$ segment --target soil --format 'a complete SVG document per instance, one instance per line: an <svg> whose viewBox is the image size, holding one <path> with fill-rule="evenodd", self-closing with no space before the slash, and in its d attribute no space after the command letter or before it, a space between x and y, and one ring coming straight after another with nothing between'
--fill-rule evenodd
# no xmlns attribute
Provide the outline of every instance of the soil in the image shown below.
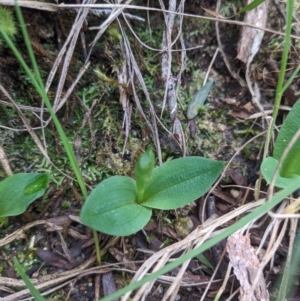
<svg viewBox="0 0 300 301"><path fill-rule="evenodd" d="M44 134L48 154L57 169L47 163L24 127L22 120L11 106L6 96L0 91L0 144L4 150L14 173L44 171L50 174L50 183L45 196L31 204L24 214L9 218L8 226L0 228L0 243L12 234L12 239L0 247L0 276L11 280L13 284L3 282L0 286L0 300L23 300L27 295L15 295L25 289L14 269L12 259L15 255L40 292L46 292L46 300L97 300L128 284L141 265L154 254L166 247L182 241L206 220L216 215L222 216L254 200L253 189L259 176L259 171L265 137L259 134L267 128L260 118L248 119L251 115L261 111L253 104L247 87L242 87L229 71L219 51L210 70L209 67L217 48L222 48L234 71L245 77L245 65L236 59L240 27L219 22L221 44L218 44L214 22L185 16L182 29L185 48L195 48L186 52L185 70L179 83L177 114L183 129L184 145L172 133L172 119L167 109L161 114L165 83L161 77L160 54L143 47L130 33L125 21L120 16L120 24L125 28L156 112L165 126L158 125L163 162L186 155L191 156L196 155L227 162L234 157L215 189L210 192L209 201L205 202L206 195L181 209L171 211L155 212L149 224L141 231L131 236L122 238L99 234L102 257L101 269L96 266L93 233L77 220L83 201L78 184L64 174L73 177L67 157L60 143L58 134L51 121L43 133L39 130L35 130L41 140ZM125 86L131 109L131 119L129 133L124 125L124 112L120 98L117 71L123 60L119 38L120 32L115 20L97 43L91 54L91 64L57 114L70 142L74 144L74 150L89 190L107 177L114 175L134 176L134 167L138 154L150 144L155 146L152 133L133 99L134 92L140 97L145 114L150 119L150 109L137 79L133 79L136 90ZM43 78L45 82L74 23L76 12L61 12L57 13L21 8L33 50ZM212 269L197 258L191 260L183 276L182 284L174 300L189 301L200 300L217 264L221 262L214 281L209 287L205 300L213 300L221 286L226 273L228 262L224 241L203 254L211 264ZM41 99L10 49L3 44L0 48L0 72L1 84L19 105L41 108ZM274 44L282 45L282 38L266 32L260 51L252 64L250 77L258 83L263 107L271 106L275 93L276 77L273 70L266 69L265 62L272 60L278 69L281 51L274 51ZM130 20L130 24L142 41L153 48L161 48L164 19L159 12L150 12L150 32L147 21ZM205 104L193 122L187 119L186 110L189 102L202 85L207 69L214 85ZM79 38L69 65L62 93L63 97L75 81L84 63L86 55ZM278 275L274 272L282 267L288 251L288 238L285 237L277 250L274 260L274 268L266 267L265 272L271 294L276 295L275 283ZM215 1L186 1L185 13L210 16L204 9L215 11ZM161 300L174 278L158 280L148 294L146 301ZM261 226L250 231L251 246L256 247L260 244L271 218L267 218ZM275 7L270 4L268 27L280 31L284 23ZM220 14L231 16L243 5L238 1L224 1ZM61 63L48 92L50 99L54 101L63 68ZM238 282L230 276L220 300L224 300L239 287ZM13 40L26 62L30 64L25 43L20 33ZM23 111L31 127L40 127L39 112ZM298 84L297 77L286 95L287 104L292 106ZM99 26L107 17L88 16L86 27ZM178 74L180 69L181 52L174 52L172 72ZM95 35L95 31L89 31L82 28L87 49ZM298 286L292 284L290 296L299 301ZM146 11L134 11L130 12L148 20ZM290 69L294 68L296 54L290 54ZM168 276L175 277L179 269L174 269ZM0 179L6 178L5 171L0 169ZM181 50L182 46L178 41L173 47ZM266 238L263 248L267 248L270 238ZM174 253L173 258L181 256L182 252ZM65 275L59 281L55 284L56 277ZM101 70L102 77L97 76L96 70ZM221 226L223 228L234 222L233 220ZM230 300L239 300L238 293ZM42 119L47 120L49 116L46 112Z"/></svg>

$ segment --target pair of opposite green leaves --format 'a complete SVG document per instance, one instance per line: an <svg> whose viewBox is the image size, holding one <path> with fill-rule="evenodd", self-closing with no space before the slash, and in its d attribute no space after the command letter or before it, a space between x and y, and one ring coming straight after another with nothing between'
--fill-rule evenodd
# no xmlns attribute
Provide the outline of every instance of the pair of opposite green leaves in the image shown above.
<svg viewBox="0 0 300 301"><path fill-rule="evenodd" d="M135 180L131 178L123 176L114 176L105 180L95 187L84 204L80 216L80 220L86 225L93 229L107 234L119 236L124 236L136 233L146 225L150 219L152 214L152 209L166 210L179 208L195 200L204 194L211 186L220 174L225 163L200 157L187 157L173 160L155 168L155 157L151 148L148 148L146 152L140 155L137 161L135 169Z"/></svg>

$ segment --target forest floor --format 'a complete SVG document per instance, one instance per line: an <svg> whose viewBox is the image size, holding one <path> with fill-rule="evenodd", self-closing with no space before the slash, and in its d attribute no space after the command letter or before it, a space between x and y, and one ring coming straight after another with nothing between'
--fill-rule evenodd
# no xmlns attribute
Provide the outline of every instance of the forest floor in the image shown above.
<svg viewBox="0 0 300 301"><path fill-rule="evenodd" d="M146 260L160 259L165 250L172 250L171 257L176 258L191 247L188 242L207 219L219 218L263 197L267 189L263 183L260 193L254 193L259 175L268 120L261 110L271 115L282 51L283 35L265 31L260 48L249 70L237 57L241 25L201 18L224 16L225 20L242 21L244 14L236 14L242 7L242 1L223 1L218 13L214 1L196 0L178 6L178 11L187 14L182 18L177 14L170 36L172 45L169 52L162 49L166 18L155 1L148 1L148 5L156 10L124 9L126 14L112 17L106 10L100 16L90 13L80 29L74 49L68 39L74 37L74 24L78 11L63 10L52 12L29 8L22 8L28 34L44 82L48 84L48 94L70 143L72 144L88 190L112 175L125 175L134 177L134 166L138 155L151 144L158 158L157 164L184 156L200 156L228 163L216 185L206 195L183 208L167 211L155 211L151 220L143 230L128 237L113 237L99 233L102 256L101 267L96 266L93 232L76 220L84 201L53 123L32 83L7 45L0 45L0 82L22 111L28 122L40 139L51 161L46 160L24 126L22 120L7 96L0 90L0 145L4 149L13 173L46 172L51 178L45 196L31 204L24 214L9 218L8 224L0 229L0 300L25 300L29 295L23 283L15 272L12 257L16 256L28 275L47 300L74 300L86 301L97 300L128 284ZM176 278L178 268L158 279L146 296L147 301L161 300L172 282L179 281L179 289L174 298L182 301L213 300L221 287L223 291L220 300L239 300L239 283L231 273L227 279L228 258L225 240L203 254L208 262L198 256L192 259L185 269L181 280ZM275 284L288 252L288 236L286 235L274 253L272 265L265 266L264 275L271 296L276 296ZM191 120L187 116L188 106L194 95L206 83L206 78L214 82L206 102L197 109L197 116ZM260 244L263 252L271 239L261 240L272 218L268 217L257 227L249 228L251 245L256 249ZM271 1L267 11L268 20L266 27L278 32L284 32L284 19ZM260 106L254 103L245 79L246 75L258 86L260 97ZM285 97L286 108L294 104L299 81L297 76ZM289 62L289 74L298 66L298 41L294 40ZM26 62L31 63L20 31L13 40ZM300 300L296 281L289 289L292 300ZM227 227L237 219L232 219L220 225L214 231ZM162 63L165 52L170 63L169 70ZM100 26L104 33L93 42ZM0 169L0 180L8 177L4 170ZM172 107L170 90L177 105ZM49 227L49 223L56 225L59 231ZM276 237L281 228L273 229ZM129 48L134 59L128 59ZM56 60L62 53L62 61ZM110 25L105 27L107 19Z"/></svg>

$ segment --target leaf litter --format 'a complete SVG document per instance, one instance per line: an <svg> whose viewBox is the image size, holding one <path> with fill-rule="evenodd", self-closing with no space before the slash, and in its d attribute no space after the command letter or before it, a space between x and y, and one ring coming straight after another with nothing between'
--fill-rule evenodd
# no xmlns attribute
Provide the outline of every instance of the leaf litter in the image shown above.
<svg viewBox="0 0 300 301"><path fill-rule="evenodd" d="M140 20L131 21L131 29L125 19L116 19L120 11L108 17L107 24L120 24L124 45L106 32L89 54L93 66L86 64L80 44L66 53L57 47L55 27L59 26L63 41L82 33L70 31L75 18L62 13L57 20L50 13L27 9L24 13L26 22L36 29L29 32L38 62L45 74L57 69L64 79L58 74L46 83L50 94L56 95L54 105L66 129L77 129L68 136L74 143L79 134L82 140L78 155L88 185L93 186L110 175L132 175L133 164L140 151L153 141L161 162L181 154L200 155L219 160L233 160L229 168L225 170L217 189L212 191L216 200L208 202L203 197L192 206L162 214L157 212L144 230L132 236L121 239L100 234L103 265L100 269L95 266L93 239L91 231L82 225L76 217L82 204L76 185L70 185L60 173L52 170L54 187L47 195L47 210L43 212L44 200L34 202L24 215L11 218L9 228L1 230L1 287L0 295L3 300L20 300L29 294L19 279L8 271L13 254L19 258L37 288L50 294L49 300L62 295L61 300L93 300L95 296L102 296L137 279L152 269L162 267L168 260L205 241L209 236L232 223L243 214L259 205L261 201L254 202L253 190L259 168L262 139L254 137L262 131L260 123L247 120L258 110L253 105L253 93L240 85L239 76L259 93L263 110L269 106L275 89L265 81L266 75L264 64L267 58L280 63L280 53L271 44L281 44L280 37L266 33L256 56L246 67L234 59L238 56L238 27L220 22L220 16L231 16L241 5L231 6L225 1L221 6L221 13L208 1L203 1L201 15L207 13L218 18L219 33L215 33L214 22L166 14L167 23L161 13L150 13L150 29L138 29ZM216 267L221 259L220 269L215 273L196 258L136 293L136 300L142 296L147 300L163 300L163 296L172 300L212 300L223 286L223 298L230 296L231 280L222 286L227 260L223 243L203 255ZM25 114L33 127L40 127L40 121L35 112L37 108L44 114L43 121L50 129L44 128L51 160L58 153L63 160L64 154L50 142L56 135L49 122L47 113L42 110L40 100L22 73L8 50L1 48L1 84L8 91L15 91L21 101L31 109ZM36 162L42 162L42 156L32 154L33 146L25 144L27 134L23 133L23 124L7 103L7 97L1 94L2 117L1 138L8 130L17 132L14 145L5 140L1 143L13 172L38 170ZM205 72L215 83L204 106L197 104L195 110L195 139L190 138L187 131L188 103L204 84ZM272 244L272 237L278 233L278 228L268 229L268 223L262 223L258 229L251 229L247 244L265 249ZM93 83L97 83L99 90L90 100L93 104L85 116L81 113L85 105L74 89L76 82L78 91ZM265 271L270 273L271 291L279 268L288 252L286 239L282 239L273 268ZM97 63L105 75L119 83L118 92L115 85L99 82L92 70ZM130 30L137 33L146 46L166 51L161 64L158 52L151 53L129 35ZM271 2L265 13L272 16L266 26L281 31L280 22L272 23L271 19L281 20ZM178 7L179 11L200 15L194 3L187 3ZM68 168L64 162L55 158L54 163L68 175ZM239 46L251 50L251 41L243 34L244 41ZM218 46L223 56L217 55L212 67L208 67ZM92 47L96 40L86 31L85 38ZM89 21L91 27L100 20L93 17ZM105 22L98 28L104 32L108 27ZM171 0L169 10L177 11ZM30 101L26 100L26 89L31 95ZM147 18L146 13L137 11L138 15ZM167 24L166 33L162 32L163 24ZM103 291L100 287L101 274L106 274L102 277ZM65 54L64 67L59 64ZM291 57L291 67L296 61L295 57ZM270 239L264 236L272 230ZM164 109L163 100L165 100L167 115ZM232 300L239 300L237 293ZM55 294L49 290L56 287ZM128 300L129 294L121 299ZM272 77L273 69L267 75Z"/></svg>

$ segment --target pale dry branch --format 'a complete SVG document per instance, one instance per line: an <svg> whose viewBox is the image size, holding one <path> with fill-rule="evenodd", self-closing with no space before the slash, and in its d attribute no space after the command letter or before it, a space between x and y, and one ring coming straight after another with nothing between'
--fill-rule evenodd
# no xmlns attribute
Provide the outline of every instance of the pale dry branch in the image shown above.
<svg viewBox="0 0 300 301"><path fill-rule="evenodd" d="M71 30L63 46L56 59L52 69L49 74L46 85L46 91L48 91L56 73L59 66L65 54L65 56L62 71L54 102L53 108L56 113L65 103L73 92L77 84L89 67L90 65L89 59L92 52L93 48L96 43L107 29L110 24L115 21L118 16L122 11L122 9L118 9L113 11L105 21L99 26L97 34L92 42L89 46L89 51L86 57L86 60L83 66L79 72L75 80L69 88L63 97L61 97L69 66L80 31L90 9L85 9L80 16L81 11L78 11L77 16L75 20ZM46 123L47 125L52 120L49 118ZM130 3L132 1L127 1L126 4ZM67 50L68 44L69 48Z"/></svg>
<svg viewBox="0 0 300 301"><path fill-rule="evenodd" d="M123 148L122 154L124 154L127 141L129 136L131 119L132 110L132 106L129 100L129 96L126 89L125 88L123 88L128 86L128 64L126 58L127 58L124 43L122 38L122 41L120 41L121 50L121 54L123 59L123 63L122 64L117 70L119 94L120 94L120 102L122 105L123 110L124 114L123 121L123 126L121 127L125 128L125 140ZM121 28L122 27L120 23L119 24L119 28ZM124 32L123 30L123 34L125 34Z"/></svg>
<svg viewBox="0 0 300 301"><path fill-rule="evenodd" d="M175 301L176 298L179 290L181 286L181 283L183 279L185 272L188 267L189 264L192 259L191 260L187 260L180 268L180 269L173 282L169 287L165 294L164 295L162 301L166 301L170 297L169 301ZM189 252L192 247L192 243L190 246L186 247L185 252Z"/></svg>
<svg viewBox="0 0 300 301"><path fill-rule="evenodd" d="M35 1L19 0L18 3L19 6L43 10L53 11L57 11L61 9L68 9L73 8L77 9L83 7L95 9L101 8L104 9L110 9L117 8L128 9L141 10L163 12L170 13L170 11L157 8L141 6L132 5L124 4L83 4L67 4L63 3L58 5L50 3L36 3ZM211 21L218 21L229 24L240 26L245 26L253 28L281 36L285 36L285 33L273 30L266 28L262 28L254 25L239 21L203 16L196 15L179 12L172 12L173 14L178 15L185 17L195 18L200 19ZM15 0L0 0L0 5L15 6ZM291 38L298 40L300 40L300 36L292 35L291 34ZM36 5L32 3L38 4Z"/></svg>
<svg viewBox="0 0 300 301"><path fill-rule="evenodd" d="M13 174L13 173L10 166L9 161L2 146L0 144L0 162L4 170L7 175L8 176L14 175Z"/></svg>
<svg viewBox="0 0 300 301"><path fill-rule="evenodd" d="M265 230L264 229L264 234L261 240L260 244L257 249L257 254L262 250L267 240L267 238L270 234L273 229L273 233L274 233L274 229L276 224L278 221L278 219L274 218L268 223L268 224ZM286 205L283 201L277 210L278 213L283 212L283 211ZM271 239L271 241L268 245L268 246L272 246L274 242L274 240L272 241ZM275 236L277 235L276 233Z"/></svg>
<svg viewBox="0 0 300 301"><path fill-rule="evenodd" d="M257 271L256 278L253 279L252 288L252 292L256 286L260 284L260 278L263 273L263 270L267 264L274 255L276 251L280 245L285 234L287 228L288 220L285 220L282 228L272 248L268 250L267 251L262 260ZM278 221L277 226L279 226L279 222Z"/></svg>
<svg viewBox="0 0 300 301"><path fill-rule="evenodd" d="M162 109L162 115L164 110L166 103L168 104L168 110L170 118L172 125L172 132L179 144L182 149L185 144L185 140L182 128L181 123L177 115L177 106L176 83L178 78L172 74L171 70L172 64L172 54L171 49L177 38L172 43L172 34L175 21L175 14L169 13L164 15L165 19L165 30L163 35L162 48L166 50L162 53L161 58L161 62L162 78L164 82L165 88ZM176 0L169 0L169 11L172 12L176 11ZM178 9L182 11L184 10L184 6L185 5L181 4ZM161 7L165 10L163 1L160 0ZM179 35L181 34L179 31Z"/></svg>
<svg viewBox="0 0 300 301"><path fill-rule="evenodd" d="M40 113L41 111L48 112L48 109L46 108L42 109L38 107L34 107L21 105L16 104L21 111L27 111ZM0 104L5 105L3 106L14 107L14 105L13 104L6 101L0 100Z"/></svg>
<svg viewBox="0 0 300 301"><path fill-rule="evenodd" d="M10 243L15 240L24 238L25 236L25 232L27 231L33 227L42 225L46 225L46 226L56 230L58 231L62 230L62 227L50 222L46 220L38 220L27 224L19 229L0 240L0 247L1 247Z"/></svg>
<svg viewBox="0 0 300 301"><path fill-rule="evenodd" d="M260 102L260 93L258 85L254 80L252 81L249 76L251 64L260 47L264 34L264 30L259 30L252 28L246 27L242 27L240 38L238 44L238 51L237 58L243 62L246 66L246 71L245 76L248 87L252 97L252 102L264 115L264 110ZM269 4L269 0L266 0L261 4L256 7L252 10L247 12L244 19L245 23L251 23L259 27L265 27L267 22L268 8ZM247 4L248 4L252 1L248 1Z"/></svg>
<svg viewBox="0 0 300 301"><path fill-rule="evenodd" d="M78 38L79 34L80 34L83 23L84 23L89 11L88 9L82 9L84 10L79 10L76 17L70 33L69 36L71 37L69 47L67 51L66 50L66 55L64 59L63 66L58 86L56 91L56 95L54 101L53 108L55 112L57 111L59 106L61 107L62 105L60 100L67 75L68 70L70 65L71 59L73 55ZM94 2L94 0L88 1L89 2Z"/></svg>
<svg viewBox="0 0 300 301"><path fill-rule="evenodd" d="M145 83L141 72L135 58L126 34L125 34L124 30L121 26L120 28L124 42L124 46L126 53L126 61L128 65L128 82L131 86L133 91L134 100L139 111L145 120L152 134L153 140L155 142L159 163L162 164L162 160L161 149L160 145L157 125L156 120L156 115L155 110ZM135 85L135 76L136 76L143 90L143 92L149 105L152 124L148 119L145 114L142 107L138 96L136 92Z"/></svg>
<svg viewBox="0 0 300 301"><path fill-rule="evenodd" d="M238 44L238 51L237 58L241 61L246 65L251 63L254 57L257 53L260 47L264 33L264 31L251 28L243 26L241 30L240 37ZM263 28L267 25L267 17L269 2L269 0L266 0L261 4L251 10L246 12L244 19L244 23L249 23L255 25L256 27ZM248 0L247 3L248 4L252 2Z"/></svg>
<svg viewBox="0 0 300 301"><path fill-rule="evenodd" d="M208 292L211 287L211 284L215 281L215 277L216 277L223 260L225 253L226 248L224 248L222 255L219 260L216 267L215 268L213 273L208 284L205 289L200 300L201 301L205 301L206 296ZM219 289L219 292L224 290L230 274L231 268L231 266L229 262L227 269L226 274L223 280L222 285Z"/></svg>
<svg viewBox="0 0 300 301"><path fill-rule="evenodd" d="M230 274L232 267L231 263L229 262L226 272L224 279L221 286L218 291L217 296L221 296L223 292L224 290L225 292L226 286L230 277ZM201 301L205 300L203 299L201 299ZM224 251L226 250L225 248ZM232 295L234 295L233 293Z"/></svg>

